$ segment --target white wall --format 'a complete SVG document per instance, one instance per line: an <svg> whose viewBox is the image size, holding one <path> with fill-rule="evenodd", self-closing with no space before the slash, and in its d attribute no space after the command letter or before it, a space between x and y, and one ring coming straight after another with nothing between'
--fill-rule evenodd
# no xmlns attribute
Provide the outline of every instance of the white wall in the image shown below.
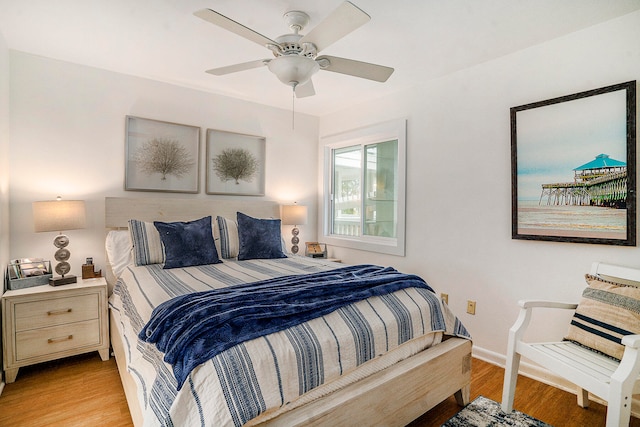
<svg viewBox="0 0 640 427"><path fill-rule="evenodd" d="M93 256L98 268L104 268L104 196L145 197L172 197L229 198L233 196L210 196L205 194L204 167L205 128L210 128L266 137L266 196L256 198L288 203L297 201L310 207L310 223L315 225L317 164L316 159L318 118L296 113L295 130L292 130L291 112L153 81L11 51L11 108L10 117L11 147L10 156L11 258L38 256L52 259L54 251L52 243L56 233L34 233L32 221L32 201L50 200L59 195L66 199L86 199L88 220L87 229L69 231L72 273L79 275L81 265L86 257ZM123 191L125 119L128 115L192 125L201 127L201 191L198 195L176 193L128 192ZM316 240L315 226L301 226L301 240Z"/></svg>
<svg viewBox="0 0 640 427"><path fill-rule="evenodd" d="M9 56L9 52L4 39L0 31L0 270L3 279L9 255L9 163ZM3 292L3 287L0 285L0 296Z"/></svg>
<svg viewBox="0 0 640 427"><path fill-rule="evenodd" d="M3 36L0 30L0 277L3 281L0 285L0 296L3 294L4 286L4 274L9 257L9 175L8 169L9 141L9 53ZM3 376L0 372L0 393L1 395L4 383L2 382ZM0 360L2 360L2 345L0 342ZM0 331L2 326L2 322L0 317Z"/></svg>
<svg viewBox="0 0 640 427"><path fill-rule="evenodd" d="M577 301L585 284L583 278L592 261L598 260L640 267L640 249L631 247L511 240L510 129L509 108L520 105L640 78L640 11L424 84L405 93L354 107L320 118L320 137L399 117L408 117L407 148L407 257L387 256L335 247L331 247L332 255L352 263L367 262L397 266L404 271L421 274L437 291L448 293L450 305L470 331L474 339L475 352L499 358L506 353L507 333L517 314L516 301L525 298L541 298ZM566 317L548 318L545 327L555 327L564 334L568 325ZM467 299L478 301L476 316L466 314ZM539 336L545 328L538 328L532 336Z"/></svg>

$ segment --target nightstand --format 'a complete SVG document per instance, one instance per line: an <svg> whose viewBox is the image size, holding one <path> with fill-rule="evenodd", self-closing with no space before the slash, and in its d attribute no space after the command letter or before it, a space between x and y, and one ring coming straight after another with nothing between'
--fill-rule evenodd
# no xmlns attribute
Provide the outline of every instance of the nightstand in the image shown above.
<svg viewBox="0 0 640 427"><path fill-rule="evenodd" d="M106 278L102 278L78 279L77 283L54 287L46 285L7 291L2 295L4 366L6 382L11 383L15 381L19 367L93 351L98 351L103 362L109 359L109 343Z"/></svg>

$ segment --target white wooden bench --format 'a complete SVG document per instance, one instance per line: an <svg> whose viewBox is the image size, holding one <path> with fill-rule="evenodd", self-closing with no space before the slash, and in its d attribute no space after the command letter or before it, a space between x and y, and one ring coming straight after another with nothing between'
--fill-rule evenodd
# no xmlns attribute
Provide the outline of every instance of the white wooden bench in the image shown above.
<svg viewBox="0 0 640 427"><path fill-rule="evenodd" d="M588 391L608 402L606 427L628 426L630 418L632 395L640 392L640 335L628 335L622 338L622 343L625 347L624 354L620 362L612 359L568 341L543 343L527 343L522 340L531 319L532 309L542 307L575 310L578 305L548 301L518 301L521 308L518 318L509 333L505 374L502 401L502 410L508 414L512 411L520 358L525 357L555 374L577 385L578 405L584 408L589 407ZM633 286L640 286L640 269L624 267L596 262L592 266L590 274L596 276Z"/></svg>

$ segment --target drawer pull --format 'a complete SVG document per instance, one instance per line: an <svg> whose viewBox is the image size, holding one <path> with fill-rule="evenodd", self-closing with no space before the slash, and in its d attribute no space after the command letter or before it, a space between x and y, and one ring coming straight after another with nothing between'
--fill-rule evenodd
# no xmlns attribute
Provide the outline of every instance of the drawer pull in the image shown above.
<svg viewBox="0 0 640 427"><path fill-rule="evenodd" d="M73 335L69 335L65 337L51 338L48 339L48 343L54 343L58 342L67 341L73 339Z"/></svg>
<svg viewBox="0 0 640 427"><path fill-rule="evenodd" d="M48 310L47 315L56 315L70 313L72 312L72 308L68 308L67 309L55 310L49 311Z"/></svg>

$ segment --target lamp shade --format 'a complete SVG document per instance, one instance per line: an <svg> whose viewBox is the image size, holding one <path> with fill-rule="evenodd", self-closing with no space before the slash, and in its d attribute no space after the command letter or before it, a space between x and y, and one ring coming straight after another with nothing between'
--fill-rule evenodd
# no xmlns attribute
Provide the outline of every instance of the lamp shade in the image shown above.
<svg viewBox="0 0 640 427"><path fill-rule="evenodd" d="M299 205L282 205L282 216L281 220L283 225L305 225L307 222L307 207L305 206Z"/></svg>
<svg viewBox="0 0 640 427"><path fill-rule="evenodd" d="M52 201L41 201L33 202L34 227L36 232L59 231L86 228L85 202L81 200L54 200Z"/></svg>

